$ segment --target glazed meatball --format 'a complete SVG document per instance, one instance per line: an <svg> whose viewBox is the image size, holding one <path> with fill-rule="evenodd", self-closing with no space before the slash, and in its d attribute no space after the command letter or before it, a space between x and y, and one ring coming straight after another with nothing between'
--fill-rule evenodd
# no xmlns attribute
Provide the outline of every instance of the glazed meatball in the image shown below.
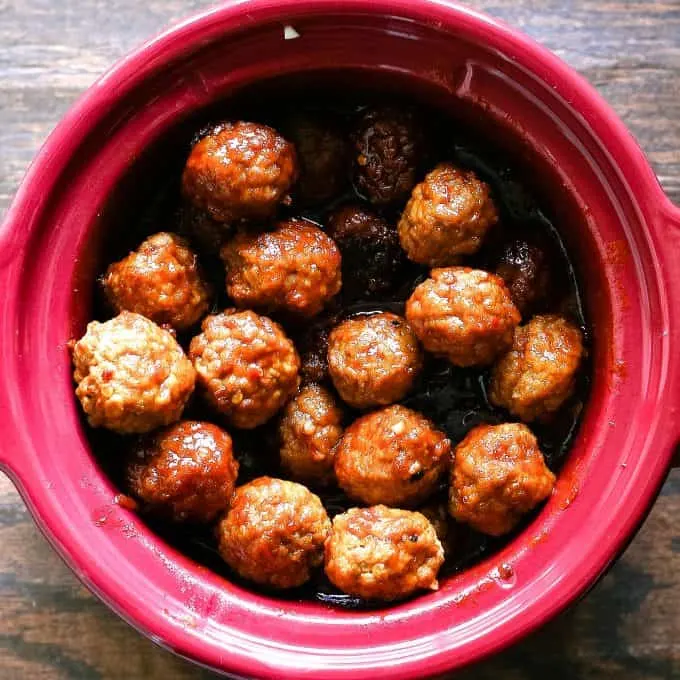
<svg viewBox="0 0 680 680"><path fill-rule="evenodd" d="M209 522L228 507L234 489L239 467L232 453L232 441L227 433L210 423L193 421L181 421L141 440L133 451L126 470L128 485L133 495L140 499L151 511L176 521Z"/></svg>
<svg viewBox="0 0 680 680"><path fill-rule="evenodd" d="M390 312L383 312L365 316L359 316L345 320L330 333L328 347L328 361L329 373L335 387L343 400L355 408L367 408L372 406L389 404L401 400L409 392L422 367L423 358L416 336L403 318Z"/></svg>
<svg viewBox="0 0 680 680"><path fill-rule="evenodd" d="M372 212L355 205L346 205L334 212L329 218L327 232L336 242L342 255L343 294L348 300L369 299L393 289L398 282L405 262L396 229L388 224L386 220Z"/></svg>
<svg viewBox="0 0 680 680"><path fill-rule="evenodd" d="M478 531L494 536L506 534L518 524L523 515L551 495L555 480L553 473L548 469L535 437L525 425L509 423L498 425L481 425L471 430L455 449L451 475L449 511L455 520L468 524Z"/></svg>
<svg viewBox="0 0 680 680"><path fill-rule="evenodd" d="M316 385L307 385L286 406L279 426L281 463L283 468L295 480L317 486L326 486L334 480L333 467L335 448L342 435L342 424L343 414L331 393L323 387Z"/></svg>
<svg viewBox="0 0 680 680"><path fill-rule="evenodd" d="M415 187L398 224L398 232L401 244L408 257L415 262L433 267L453 265L458 262L459 256L475 253L480 247L487 230L498 221L498 216L487 184L478 179L474 172L460 169L449 163L442 163L429 173L423 181Z"/></svg>
<svg viewBox="0 0 680 680"><path fill-rule="evenodd" d="M513 332L520 320L519 312L512 302L509 292L500 278L484 271L461 267L433 269L430 277L416 288L406 304L406 318L425 349L437 355L445 357L453 364L460 367L489 365L497 355L508 349L512 342Z"/></svg>
<svg viewBox="0 0 680 680"><path fill-rule="evenodd" d="M343 592L371 600L391 601L405 598L421 589L438 590L437 574L444 560L444 551L432 525L421 513L378 506L364 508L353 508L334 518L330 535L325 547L325 572L331 582Z"/></svg>
<svg viewBox="0 0 680 680"><path fill-rule="evenodd" d="M563 317L555 315L535 316L528 324L516 328L512 346L509 352L498 361L493 371L490 389L490 399L495 405L504 407L523 420L531 421L555 412L574 391L575 378L583 356L583 343L581 331Z"/></svg>
<svg viewBox="0 0 680 680"><path fill-rule="evenodd" d="M88 324L86 334L73 345L74 380L77 384L76 393L91 427L105 427L120 433L144 433L178 420L194 388L195 371L172 334L139 314L124 311L114 318L103 323L95 321Z"/></svg>
<svg viewBox="0 0 680 680"><path fill-rule="evenodd" d="M278 204L287 199L288 193L297 176L297 161L294 147L270 127L261 124L240 121L220 123L194 145L187 161L182 178L183 194L198 207L208 212L215 220L228 223L244 220L260 221L272 218L276 211Z"/></svg>
<svg viewBox="0 0 680 680"><path fill-rule="evenodd" d="M330 522L320 499L305 487L297 483L266 477L261 477L237 489L232 498L230 509L217 528L220 555L240 576L265 586L279 589L297 587L308 581L314 568L320 566L323 560L324 543L330 532Z"/></svg>
<svg viewBox="0 0 680 680"><path fill-rule="evenodd" d="M338 483L350 498L368 504L382 503L390 506L412 507L423 501L436 490L442 476L448 468L451 448L450 441L425 417L403 406L393 405L360 418L347 428L337 450L335 460L335 472Z"/></svg>
<svg viewBox="0 0 680 680"><path fill-rule="evenodd" d="M353 169L354 183L359 193L364 196L373 204L379 206L391 205L406 201L416 181L422 161L424 146L420 128L412 111L408 110L398 110L390 106L365 109L352 135L354 150Z"/></svg>
<svg viewBox="0 0 680 680"><path fill-rule="evenodd" d="M186 330L198 322L208 311L211 295L210 287L202 277L195 254L183 238L173 233L161 232L148 238L124 259L110 265L102 281L105 293L113 308L119 312L125 310L138 313L159 324L168 324L178 330Z"/></svg>
<svg viewBox="0 0 680 680"><path fill-rule="evenodd" d="M228 310L223 313L209 316L203 321L201 334L192 339L189 354L197 373L199 383L209 403L222 414L235 427L249 429L259 426L271 418L285 403L298 387L299 359L293 344L279 325L268 318L249 311Z"/></svg>
<svg viewBox="0 0 680 680"><path fill-rule="evenodd" d="M282 310L305 317L316 315L341 288L341 256L333 240L313 224L301 219L291 219L279 223L275 230L261 233L242 231L222 248L221 255L227 268L226 279L227 292L238 307L255 307L267 311Z"/></svg>

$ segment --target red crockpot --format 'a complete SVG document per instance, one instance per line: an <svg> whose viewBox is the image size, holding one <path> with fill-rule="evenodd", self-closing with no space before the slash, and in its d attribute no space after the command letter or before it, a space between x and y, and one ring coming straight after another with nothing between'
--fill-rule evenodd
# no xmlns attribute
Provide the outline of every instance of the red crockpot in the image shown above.
<svg viewBox="0 0 680 680"><path fill-rule="evenodd" d="M229 3L176 26L119 63L87 92L52 134L32 166L0 230L0 414L3 424L0 463L15 481L42 531L82 581L132 625L161 645L213 669L240 676L291 678L415 678L452 670L502 648L543 623L585 592L629 541L652 504L668 470L680 435L680 211L667 200L639 147L607 105L586 82L553 55L505 25L457 5L435 0L253 0ZM579 269L594 332L592 392L578 436L551 499L537 518L504 551L462 574L446 579L439 591L378 612L335 611L316 604L284 602L244 590L198 566L155 537L133 513L115 504L116 490L96 464L78 416L66 343L84 328L100 252L98 235L107 227L113 189L135 192L135 182L122 182L147 149L163 143L188 115L250 84L277 76L395 88L459 112L505 142L530 167L558 210L559 223Z"/></svg>

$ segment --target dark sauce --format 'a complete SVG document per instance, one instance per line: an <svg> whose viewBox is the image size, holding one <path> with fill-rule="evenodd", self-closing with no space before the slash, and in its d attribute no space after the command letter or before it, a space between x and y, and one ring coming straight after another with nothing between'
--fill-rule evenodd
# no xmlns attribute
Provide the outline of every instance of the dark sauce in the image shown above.
<svg viewBox="0 0 680 680"><path fill-rule="evenodd" d="M141 158L110 200L111 209L101 218L106 232L101 274L110 263L124 256L147 236L161 230L182 231L180 187L181 170L196 133L209 123L225 119L243 119L267 123L277 128L291 112L305 110L329 117L346 132L363 107L384 101L362 92L354 96L320 91L312 99L306 91L276 87L247 91L187 121L147 157ZM587 345L590 335L576 274L551 214L551 204L530 187L527 169L514 165L501 149L489 143L484 135L452 122L451 114L419 106L418 114L431 141L424 173L445 159L471 169L491 185L502 227L489 235L482 250L463 264L491 269L497 245L520 234L534 234L550 246L555 284L545 310L566 314L582 328ZM456 443L475 425L516 420L512 416L490 404L487 397L488 370L456 368L443 361L429 357L416 387L402 403L426 415ZM577 432L582 408L588 396L591 367L585 362L575 394L549 423L532 424L551 470L558 472ZM212 527L192 527L169 525L141 512L148 526L174 547L229 580L252 590L258 587L235 576L218 555ZM239 484L262 475L280 476L275 420L253 431L230 430L240 464ZM427 269L409 262L397 287L379 300L337 300L326 313L329 324L347 316L385 310L403 314L404 303L416 285L427 277ZM464 526L455 525L455 553L445 563L440 576L457 573L505 546L519 531L499 539L481 535ZM319 570L311 582L298 589L266 594L287 601L313 600L336 607L359 609L381 606L337 591ZM85 425L96 456L116 485L125 492L122 464L131 439ZM363 201L348 182L346 191L322 207L304 210L282 208L281 215L301 215L322 225L331 211L343 203ZM203 267L219 293L214 306L215 311L231 306L224 292L222 266L216 254L203 251L195 244L202 256ZM319 492L331 517L353 505L339 489ZM184 417L224 424L219 417L194 396ZM96 285L93 317L102 320L113 316ZM305 331L305 325L279 318L295 340ZM403 206L381 212L394 225ZM198 328L178 338L185 348ZM445 485L433 501L447 502ZM391 104L412 106L414 102L403 102L390 98ZM347 409L348 423L359 414Z"/></svg>

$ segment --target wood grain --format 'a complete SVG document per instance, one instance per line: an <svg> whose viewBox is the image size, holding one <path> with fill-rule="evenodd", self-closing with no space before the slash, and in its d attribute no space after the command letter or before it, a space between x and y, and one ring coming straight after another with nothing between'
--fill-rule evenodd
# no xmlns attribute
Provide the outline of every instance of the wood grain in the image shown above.
<svg viewBox="0 0 680 680"><path fill-rule="evenodd" d="M664 680L680 677L680 471L672 472L646 523L621 560L580 604L516 647L457 676L466 680L597 680L607 678L634 680ZM84 590L39 534L9 480L0 475L0 677L4 680L127 680L132 679L197 680L214 675L177 659L143 639ZM80 0L0 0L0 216L6 207L36 149L70 104L105 68L126 51L176 19L211 3L185 0ZM630 2L493 0L469 3L525 30L584 74L613 106L640 141L668 194L680 204L680 2Z"/></svg>

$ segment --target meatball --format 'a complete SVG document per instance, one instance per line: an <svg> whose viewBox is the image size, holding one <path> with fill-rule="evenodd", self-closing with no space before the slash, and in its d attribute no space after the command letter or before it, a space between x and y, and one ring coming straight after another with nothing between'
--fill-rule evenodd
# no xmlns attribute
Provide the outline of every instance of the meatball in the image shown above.
<svg viewBox="0 0 680 680"><path fill-rule="evenodd" d="M343 294L348 300L369 299L393 289L398 282L405 263L404 254L400 245L396 229L388 224L386 220L372 212L355 205L345 205L333 213L329 218L327 232L336 242L342 255Z"/></svg>
<svg viewBox="0 0 680 680"><path fill-rule="evenodd" d="M330 536L325 546L325 572L330 581L338 588L347 593L367 599L391 601L405 598L421 589L438 590L437 574L444 560L444 551L432 525L421 513L377 505L366 508L354 508L334 517Z"/></svg>
<svg viewBox="0 0 680 680"><path fill-rule="evenodd" d="M281 464L291 477L301 482L319 486L329 485L334 479L333 464L336 446L342 435L342 424L343 414L331 393L323 387L316 385L307 385L287 404L279 426Z"/></svg>
<svg viewBox="0 0 680 680"><path fill-rule="evenodd" d="M139 314L124 311L114 318L103 323L95 321L88 324L86 334L73 345L74 380L77 384L76 393L91 427L104 427L122 433L143 433L178 420L194 388L195 371L172 334Z"/></svg>
<svg viewBox="0 0 680 680"><path fill-rule="evenodd" d="M415 187L398 224L398 232L401 244L408 257L415 262L433 267L457 264L460 256L474 253L478 250L488 229L497 222L498 216L487 184L478 179L474 172L460 169L449 163L442 163L429 173L423 181Z"/></svg>
<svg viewBox="0 0 680 680"><path fill-rule="evenodd" d="M198 381L209 403L221 413L235 427L249 429L259 426L271 418L285 403L298 387L299 359L293 344L279 325L268 318L249 311L228 310L223 313L209 316L203 321L201 334L192 339L189 354L198 375Z"/></svg>
<svg viewBox="0 0 680 680"><path fill-rule="evenodd" d="M499 536L510 532L518 523L523 515L551 495L555 480L554 474L548 469L535 437L525 425L512 423L497 425L480 425L471 430L455 449L449 500L449 512L457 521L469 524L476 530L494 536Z"/></svg>
<svg viewBox="0 0 680 680"><path fill-rule="evenodd" d="M239 121L222 123L216 126L193 146L182 175L182 187L184 195L198 207L208 212L215 220L226 223L247 220L261 221L273 218L279 203L287 199L287 195L297 176L297 160L294 147L270 127L255 123Z"/></svg>
<svg viewBox="0 0 680 680"><path fill-rule="evenodd" d="M239 467L232 453L232 440L228 434L213 424L193 421L181 421L141 440L134 448L126 470L128 485L133 495L145 503L151 511L176 521L209 522L228 507L234 489Z"/></svg>
<svg viewBox="0 0 680 680"><path fill-rule="evenodd" d="M520 320L520 314L512 302L509 292L500 278L484 271L461 267L433 269L430 277L416 288L406 304L406 318L425 349L437 355L444 356L454 365L463 367L490 364L498 354L502 353L511 345L514 330Z"/></svg>
<svg viewBox="0 0 680 680"><path fill-rule="evenodd" d="M217 221L211 217L209 213L195 206L190 201L185 201L179 211L179 229L182 234L187 236L202 254L218 256L221 248L228 238L232 236L234 228L232 224Z"/></svg>
<svg viewBox="0 0 680 680"><path fill-rule="evenodd" d="M423 357L416 336L403 318L388 311L365 316L354 317L343 322L330 333L328 347L328 359L329 373L335 387L344 401L356 408L365 408L378 405L385 405L401 400L409 392L422 367Z"/></svg>
<svg viewBox="0 0 680 680"><path fill-rule="evenodd" d="M269 311L284 310L305 317L316 315L341 288L341 256L333 240L313 224L301 219L291 219L279 223L275 230L261 233L242 231L222 248L221 255L227 267L226 280L227 292L238 307L254 307Z"/></svg>
<svg viewBox="0 0 680 680"><path fill-rule="evenodd" d="M418 512L425 516L427 520L431 523L442 546L446 557L452 555L456 547L455 526L448 512L447 502L440 502L438 503L431 503L425 506L418 508Z"/></svg>
<svg viewBox="0 0 680 680"><path fill-rule="evenodd" d="M388 107L368 108L364 111L352 135L354 150L353 169L354 183L359 193L364 196L374 205L382 206L405 202L416 182L424 153L423 139L413 111Z"/></svg>
<svg viewBox="0 0 680 680"><path fill-rule="evenodd" d="M297 587L308 581L314 568L320 566L323 560L324 543L330 532L330 522L320 499L305 487L296 483L268 477L262 477L236 489L232 499L230 509L217 528L220 555L240 576L265 586L279 589Z"/></svg>
<svg viewBox="0 0 680 680"><path fill-rule="evenodd" d="M324 383L328 377L328 367L327 356L328 340L331 329L328 324L324 323L312 325L306 328L297 345L300 353L301 361L300 373L303 384L316 383Z"/></svg>
<svg viewBox="0 0 680 680"><path fill-rule="evenodd" d="M347 428L337 450L335 460L335 472L338 483L350 498L369 504L381 503L394 506L412 507L423 501L436 490L442 476L448 467L451 449L450 441L425 417L403 406L393 405L360 418Z"/></svg>
<svg viewBox="0 0 680 680"><path fill-rule="evenodd" d="M138 248L123 259L110 265L102 281L105 293L113 308L119 312L125 310L138 313L159 324L168 324L178 330L185 330L198 322L208 311L211 295L210 287L202 277L198 266L197 257L183 238L173 233L161 232L148 237Z"/></svg>
<svg viewBox="0 0 680 680"><path fill-rule="evenodd" d="M495 405L504 407L523 420L531 421L555 412L574 391L575 379L583 354L583 343L581 331L563 317L555 315L534 316L526 325L516 328L512 346L509 352L498 361L493 370L490 388L490 399Z"/></svg>

